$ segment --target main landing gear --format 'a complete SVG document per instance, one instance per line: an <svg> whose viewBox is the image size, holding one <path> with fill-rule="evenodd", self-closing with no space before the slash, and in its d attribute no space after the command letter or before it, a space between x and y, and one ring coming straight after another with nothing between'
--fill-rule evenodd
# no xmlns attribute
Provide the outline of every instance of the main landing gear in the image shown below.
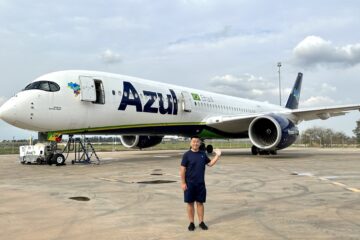
<svg viewBox="0 0 360 240"><path fill-rule="evenodd" d="M260 149L257 147L253 145L251 148L252 155L277 155L277 151L275 150L264 150Z"/></svg>
<svg viewBox="0 0 360 240"><path fill-rule="evenodd" d="M213 147L212 145L208 145L206 146L204 142L202 142L199 149L201 150L199 151L205 151L209 154L211 154L213 151Z"/></svg>

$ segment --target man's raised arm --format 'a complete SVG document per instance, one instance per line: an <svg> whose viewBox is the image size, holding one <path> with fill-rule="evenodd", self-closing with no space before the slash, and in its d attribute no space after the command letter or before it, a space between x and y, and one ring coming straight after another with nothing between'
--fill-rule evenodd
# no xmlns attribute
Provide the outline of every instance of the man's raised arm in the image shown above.
<svg viewBox="0 0 360 240"><path fill-rule="evenodd" d="M211 167L216 164L216 163L219 159L221 155L221 151L220 149L216 149L213 151L215 155L208 164L209 167Z"/></svg>

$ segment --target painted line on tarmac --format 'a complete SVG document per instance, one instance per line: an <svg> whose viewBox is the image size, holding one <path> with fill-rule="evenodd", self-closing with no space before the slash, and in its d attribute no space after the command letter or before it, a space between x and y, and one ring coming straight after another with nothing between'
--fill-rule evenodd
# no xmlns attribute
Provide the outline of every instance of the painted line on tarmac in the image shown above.
<svg viewBox="0 0 360 240"><path fill-rule="evenodd" d="M338 178L337 176L321 177L319 177L311 173L307 172L302 173L297 172L293 172L292 175L303 176L305 176L315 178L322 181L326 181L329 182L334 185L344 188L346 190L358 193L360 192L360 189L355 188L347 186L346 184L339 182L335 181L331 181L330 179L334 179Z"/></svg>

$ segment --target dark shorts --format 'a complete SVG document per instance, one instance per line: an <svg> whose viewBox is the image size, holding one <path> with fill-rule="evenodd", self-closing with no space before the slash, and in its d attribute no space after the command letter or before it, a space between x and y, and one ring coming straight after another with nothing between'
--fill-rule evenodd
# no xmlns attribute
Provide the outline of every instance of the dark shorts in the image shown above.
<svg viewBox="0 0 360 240"><path fill-rule="evenodd" d="M187 190L184 191L184 202L189 203L197 202L204 203L206 202L206 190L205 183L196 184L192 183L187 183Z"/></svg>

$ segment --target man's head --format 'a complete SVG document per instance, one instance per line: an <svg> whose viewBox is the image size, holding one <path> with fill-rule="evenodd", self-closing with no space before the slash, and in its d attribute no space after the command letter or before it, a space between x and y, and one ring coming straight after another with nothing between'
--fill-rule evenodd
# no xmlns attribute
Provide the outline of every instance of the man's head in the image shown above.
<svg viewBox="0 0 360 240"><path fill-rule="evenodd" d="M199 136L192 136L191 139L190 145L192 150L195 151L199 151L200 146L201 144L201 140Z"/></svg>

